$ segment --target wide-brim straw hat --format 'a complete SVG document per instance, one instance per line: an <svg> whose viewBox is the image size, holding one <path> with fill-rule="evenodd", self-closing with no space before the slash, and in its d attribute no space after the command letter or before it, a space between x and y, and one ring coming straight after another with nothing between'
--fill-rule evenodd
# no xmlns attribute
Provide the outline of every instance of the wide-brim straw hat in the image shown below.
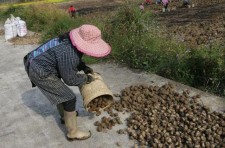
<svg viewBox="0 0 225 148"><path fill-rule="evenodd" d="M75 29L71 30L69 35L70 37L70 39L73 45L74 46L81 52L87 55L94 57L103 57L107 56L111 51L111 48L109 44L108 44L103 40L101 36L101 32L96 26L92 25L85 24Z"/></svg>

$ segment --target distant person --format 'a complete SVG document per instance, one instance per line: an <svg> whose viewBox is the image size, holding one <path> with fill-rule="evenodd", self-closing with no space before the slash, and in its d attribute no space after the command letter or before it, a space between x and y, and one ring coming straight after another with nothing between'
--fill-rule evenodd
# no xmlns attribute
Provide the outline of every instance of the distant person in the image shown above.
<svg viewBox="0 0 225 148"><path fill-rule="evenodd" d="M71 17L75 17L76 11L75 7L71 5L68 9L68 12Z"/></svg>
<svg viewBox="0 0 225 148"><path fill-rule="evenodd" d="M139 7L143 12L144 10L144 3L140 3Z"/></svg>
<svg viewBox="0 0 225 148"><path fill-rule="evenodd" d="M164 6L165 11L168 11L169 0L162 0L163 8Z"/></svg>
<svg viewBox="0 0 225 148"><path fill-rule="evenodd" d="M186 7L187 9L188 5L190 5L190 0L183 0L183 2L182 7Z"/></svg>
<svg viewBox="0 0 225 148"><path fill-rule="evenodd" d="M151 0L145 0L145 4L148 5L152 4L151 3Z"/></svg>
<svg viewBox="0 0 225 148"><path fill-rule="evenodd" d="M161 0L156 0L156 4L158 5L161 4Z"/></svg>

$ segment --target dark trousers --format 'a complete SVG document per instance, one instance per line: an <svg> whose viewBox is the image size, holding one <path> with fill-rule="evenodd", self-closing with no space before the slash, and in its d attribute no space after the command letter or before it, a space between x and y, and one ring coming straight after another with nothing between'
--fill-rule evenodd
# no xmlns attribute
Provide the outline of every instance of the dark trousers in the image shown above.
<svg viewBox="0 0 225 148"><path fill-rule="evenodd" d="M167 9L168 7L168 2L165 6L164 4L164 8Z"/></svg>
<svg viewBox="0 0 225 148"><path fill-rule="evenodd" d="M70 13L71 17L75 17L76 11L71 11Z"/></svg>
<svg viewBox="0 0 225 148"><path fill-rule="evenodd" d="M75 111L76 99L73 99L62 103L63 105L64 110L68 112L70 112Z"/></svg>

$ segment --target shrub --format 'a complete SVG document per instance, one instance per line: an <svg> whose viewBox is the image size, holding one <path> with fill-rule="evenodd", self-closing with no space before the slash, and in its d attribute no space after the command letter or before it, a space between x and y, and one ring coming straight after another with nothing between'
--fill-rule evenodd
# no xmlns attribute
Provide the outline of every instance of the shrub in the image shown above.
<svg viewBox="0 0 225 148"><path fill-rule="evenodd" d="M159 24L157 24L152 14L148 12L143 12L133 5L125 5L120 9L106 26L109 31L106 32L106 36L112 45L113 49L112 57L118 61L122 62L133 68L144 69L142 70L153 72L167 78L207 91L213 92L217 94L225 95L224 88L225 90L225 66L224 62L225 58L224 54L225 50L213 45L213 49L209 50L205 49L201 49L187 50L183 44L177 43L170 39L159 36L161 30L156 29Z"/></svg>
<svg viewBox="0 0 225 148"><path fill-rule="evenodd" d="M190 71L190 76L191 74L192 80L191 85L198 88L202 88L203 90L221 94L225 95L225 68L224 70L225 64L225 48L220 49L216 45L214 48L210 49L205 49L205 48L197 50L193 50L190 54L189 58L187 60L187 66Z"/></svg>

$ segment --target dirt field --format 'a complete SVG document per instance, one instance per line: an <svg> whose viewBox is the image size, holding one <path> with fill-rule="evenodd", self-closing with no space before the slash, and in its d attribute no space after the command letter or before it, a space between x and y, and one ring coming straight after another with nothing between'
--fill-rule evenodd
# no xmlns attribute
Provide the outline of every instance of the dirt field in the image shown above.
<svg viewBox="0 0 225 148"><path fill-rule="evenodd" d="M195 48L199 46L205 46L210 48L212 44L217 43L224 48L225 44L224 42L225 38L225 0L205 0L202 2L199 0L193 0L190 8L181 8L182 3L181 0L171 0L171 3L169 5L169 12L162 13L163 5L158 5L152 2L150 5L145 5L145 11L152 11L156 16L157 20L161 23L162 27L162 35L168 38L172 38L178 41L186 44L188 48ZM107 13L109 11L115 10L126 1L120 0L73 0L73 1L62 3L55 4L61 9L67 10L70 5L74 5L80 15L84 15L97 12L103 13ZM32 39L29 37L25 39L18 39L11 42L16 44L21 43L29 43L37 43L37 41L29 41ZM131 0L138 4L143 0Z"/></svg>
<svg viewBox="0 0 225 148"><path fill-rule="evenodd" d="M187 43L187 44L192 46L205 45L209 45L214 42L218 42L219 44L223 44L225 37L225 1L219 4L205 5L197 5L196 7L188 8L179 8L168 13L161 13L157 16L159 16L159 20L163 21L166 25L168 29L167 33L169 36L173 36L180 41Z"/></svg>
<svg viewBox="0 0 225 148"><path fill-rule="evenodd" d="M145 11L150 11L154 12L157 16L158 20L160 21L162 25L166 27L164 35L169 38L174 38L179 41L186 43L190 48L198 46L205 45L209 46L213 43L217 42L220 44L224 44L223 42L225 38L225 0L205 0L203 3L199 0L192 1L193 7L187 8L181 8L182 2L178 0L173 0L169 5L170 12L162 13L162 5L156 5L154 2L150 5L145 5ZM80 14L84 14L91 13L98 11L110 11L117 8L120 4L125 2L120 0L101 0L95 1L92 0L88 1L83 1L64 3L60 4L60 8L67 9L70 5L74 5L78 10ZM137 4L142 1L135 1Z"/></svg>

